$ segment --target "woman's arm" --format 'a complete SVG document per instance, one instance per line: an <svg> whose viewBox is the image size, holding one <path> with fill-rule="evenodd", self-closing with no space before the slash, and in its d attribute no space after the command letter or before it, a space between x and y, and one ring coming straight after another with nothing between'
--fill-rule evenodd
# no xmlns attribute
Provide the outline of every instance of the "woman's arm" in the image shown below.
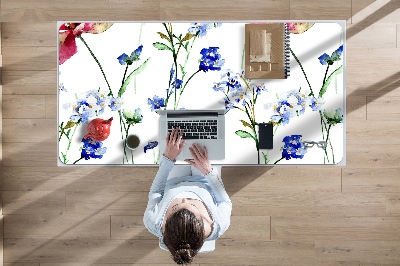
<svg viewBox="0 0 400 266"><path fill-rule="evenodd" d="M160 160L159 169L153 181L149 194L149 198L147 206L145 212L143 220L146 227L150 232L157 236L159 235L160 229L161 228L157 228L156 222L155 220L159 212L159 204L163 197L167 178L174 165L176 158L182 150L186 142L182 141L183 131L179 132L179 128L175 128L172 132L167 134L166 141L166 146L165 151Z"/></svg>
<svg viewBox="0 0 400 266"><path fill-rule="evenodd" d="M205 176L212 190L212 193L216 202L218 208L219 224L219 228L218 237L220 237L228 228L230 224L230 220L232 209L232 203L226 191L222 181L221 176L217 168L213 167L211 172Z"/></svg>
<svg viewBox="0 0 400 266"><path fill-rule="evenodd" d="M155 220L158 214L159 210L159 204L163 197L167 178L174 165L174 162L170 160L162 154L160 161L159 168L150 189L148 203L145 212L143 220L144 224L149 231L155 235L158 235Z"/></svg>
<svg viewBox="0 0 400 266"><path fill-rule="evenodd" d="M193 160L184 160L199 170L206 178L211 188L218 210L219 229L217 237L221 236L228 228L230 224L230 219L232 208L232 204L230 199L228 195L225 190L220 174L217 168L212 168L210 162L208 158L208 152L205 146L204 151L196 144L190 147L190 151L193 157Z"/></svg>

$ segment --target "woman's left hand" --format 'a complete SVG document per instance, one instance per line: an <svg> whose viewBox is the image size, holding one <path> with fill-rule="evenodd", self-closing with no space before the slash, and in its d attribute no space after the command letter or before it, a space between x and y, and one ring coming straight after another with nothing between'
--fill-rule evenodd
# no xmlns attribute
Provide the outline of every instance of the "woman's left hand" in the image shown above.
<svg viewBox="0 0 400 266"><path fill-rule="evenodd" d="M171 131L173 132L168 132L166 139L166 146L165 150L164 155L165 156L172 161L174 161L178 155L179 155L186 143L185 139L182 142L182 137L184 132L179 130L179 128L175 128Z"/></svg>

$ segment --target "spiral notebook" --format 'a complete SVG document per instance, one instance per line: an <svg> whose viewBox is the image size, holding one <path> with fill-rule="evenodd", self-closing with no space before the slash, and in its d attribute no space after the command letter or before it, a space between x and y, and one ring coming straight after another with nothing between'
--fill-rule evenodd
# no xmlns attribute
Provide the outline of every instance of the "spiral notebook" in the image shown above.
<svg viewBox="0 0 400 266"><path fill-rule="evenodd" d="M286 79L290 74L290 34L288 26L284 23L265 23L263 24L245 24L245 77L249 79Z"/></svg>

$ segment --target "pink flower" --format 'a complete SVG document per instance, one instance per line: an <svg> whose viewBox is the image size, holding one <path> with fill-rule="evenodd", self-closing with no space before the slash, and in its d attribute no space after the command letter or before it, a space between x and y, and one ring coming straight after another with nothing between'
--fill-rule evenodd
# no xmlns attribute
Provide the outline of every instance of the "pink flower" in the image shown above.
<svg viewBox="0 0 400 266"><path fill-rule="evenodd" d="M77 48L75 38L83 33L88 33L97 34L101 33L105 31L110 27L111 27L112 23L66 23L61 25L59 29L59 63L60 65L77 53Z"/></svg>
<svg viewBox="0 0 400 266"><path fill-rule="evenodd" d="M301 34L308 30L309 29L315 24L313 23L289 23L291 22L286 23L289 28L290 32L290 33L295 34Z"/></svg>

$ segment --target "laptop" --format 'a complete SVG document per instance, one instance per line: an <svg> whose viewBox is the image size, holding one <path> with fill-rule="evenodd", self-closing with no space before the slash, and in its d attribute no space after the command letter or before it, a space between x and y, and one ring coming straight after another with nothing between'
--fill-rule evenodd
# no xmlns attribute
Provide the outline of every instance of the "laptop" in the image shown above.
<svg viewBox="0 0 400 266"><path fill-rule="evenodd" d="M228 110L224 109L217 109L215 110L159 110L155 111L160 115L160 142L159 140L160 151L164 152L166 144L166 139L168 132L171 132L173 128L177 127L184 131L183 139L186 140L186 144L179 156L175 159L179 160L194 159L189 150L193 143L197 143L202 148L204 145L208 151L208 156L210 160L221 160L225 158L225 115Z"/></svg>

